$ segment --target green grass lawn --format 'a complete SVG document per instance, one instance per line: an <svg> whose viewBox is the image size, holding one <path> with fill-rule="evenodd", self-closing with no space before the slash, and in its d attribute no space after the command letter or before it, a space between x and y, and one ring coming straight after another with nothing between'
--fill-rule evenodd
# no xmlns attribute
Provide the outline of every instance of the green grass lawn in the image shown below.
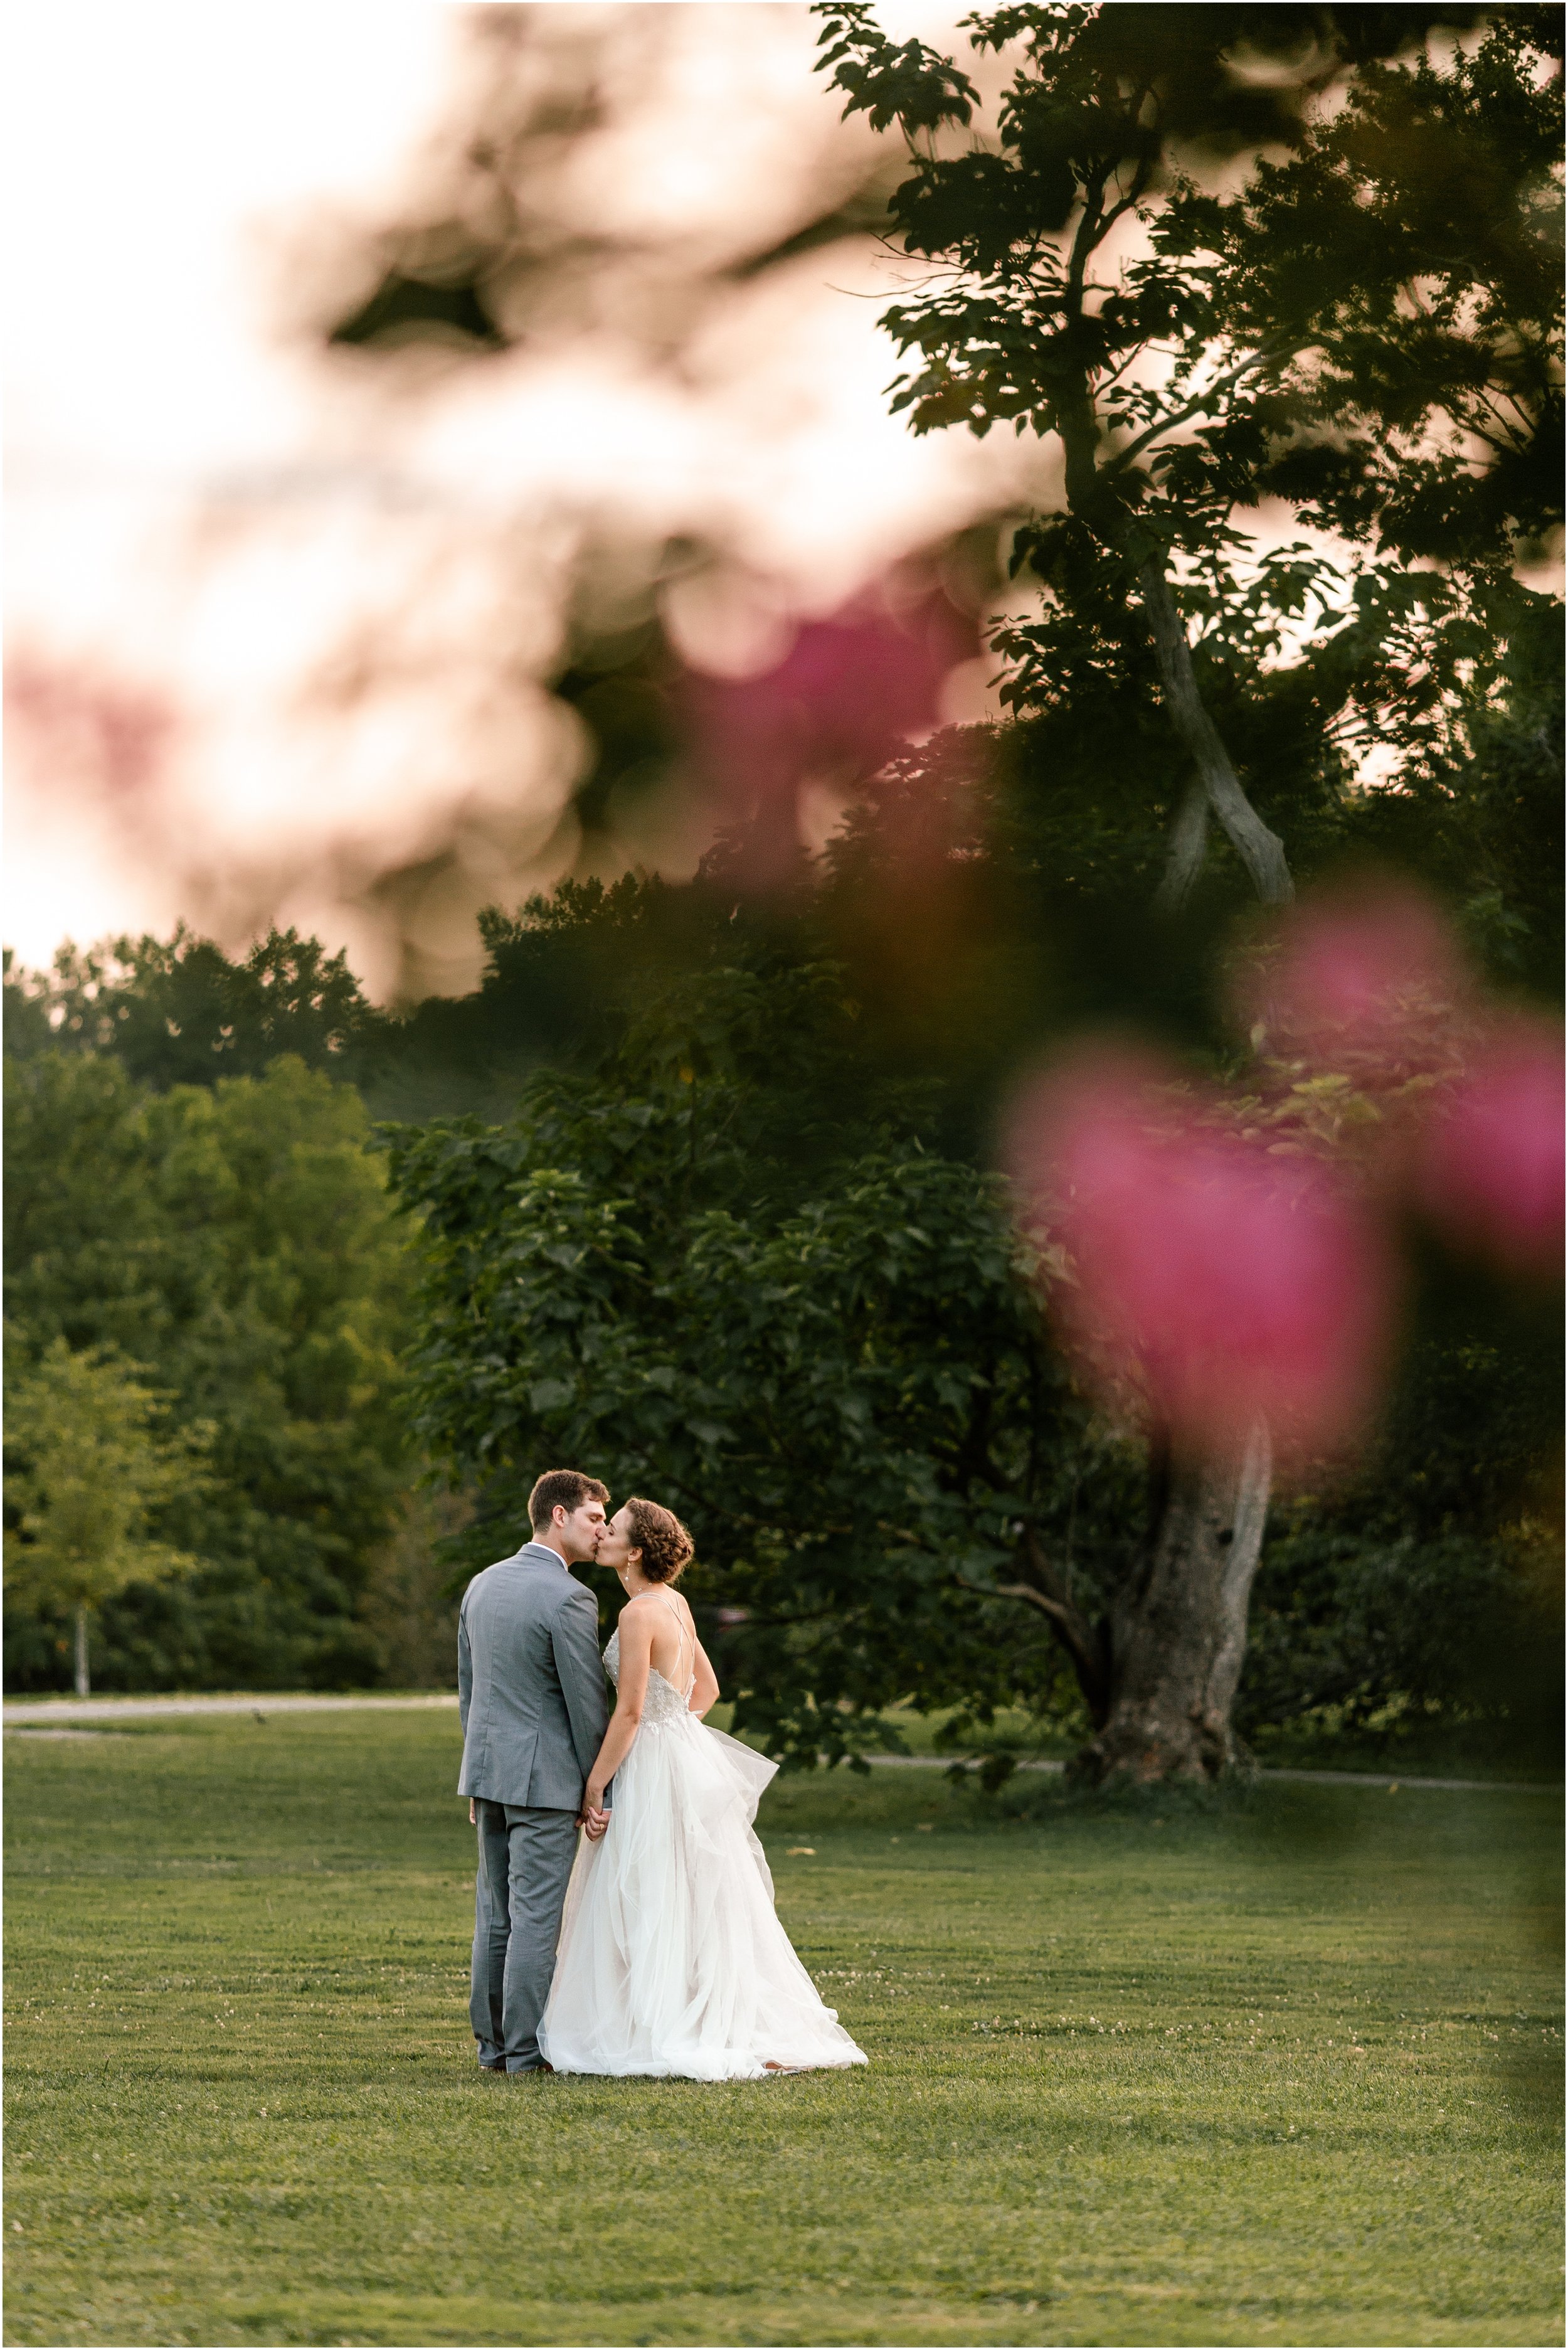
<svg viewBox="0 0 1568 2350"><path fill-rule="evenodd" d="M193 1719L68 1740L9 1738L8 2341L36 2344L1542 2344L1557 2340L1557 1969L1549 1940L1559 1808L1552 1797L1268 1786L1228 1807L1084 1805L1039 1778L993 1804L922 1772L785 1783L760 1820L796 1946L872 2059L868 2071L718 2086L480 2074L465 2018L472 1842L456 1797L457 1721L446 1713Z"/></svg>

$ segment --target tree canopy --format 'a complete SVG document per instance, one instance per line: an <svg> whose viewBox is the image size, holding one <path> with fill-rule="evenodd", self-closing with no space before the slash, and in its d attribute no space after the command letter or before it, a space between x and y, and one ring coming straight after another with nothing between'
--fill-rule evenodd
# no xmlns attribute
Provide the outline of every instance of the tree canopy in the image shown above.
<svg viewBox="0 0 1568 2350"><path fill-rule="evenodd" d="M416 1422L431 1457L478 1488L481 1510L461 1549L477 1565L505 1548L535 1469L545 1456L593 1463L616 1490L650 1491L692 1523L700 1547L692 1595L716 1633L742 1721L801 1761L879 1741L878 1711L900 1697L982 1714L1011 1700L1082 1723L1097 1669L1094 1628L1145 1539L1147 1465L1142 1446L1100 1416L1053 1345L1040 1313L1039 1275L983 1156L962 1156L940 1084L877 1083L855 991L841 963L783 961L776 924L766 942L719 922L705 961L638 1011L610 1053L534 1082L512 1122L441 1121L392 1139L393 1181L421 1219L423 1280L412 1372ZM1552 1344L1540 1316L1443 1276L1375 1454L1351 1482L1333 1474L1292 1494L1263 1557L1266 1637L1240 1705L1249 1725L1326 1704L1373 1715L1395 1699L1518 1726L1533 1704L1498 1669L1539 1600L1550 1503L1535 1482L1553 1406ZM1427 1638L1436 1552L1456 1617L1469 1610L1474 1635L1462 1657ZM897 798L885 839L868 809L847 853L858 879L903 837ZM1495 1472L1480 1482L1436 1467L1438 1451L1478 1441L1495 1454ZM1318 1083L1291 1072L1280 1115L1318 1120ZM1044 1579L1019 1559L1020 1532L1065 1570ZM1331 1627L1350 1610L1367 1638L1345 1640ZM1052 1608L1073 1630L1066 1651L1051 1634Z"/></svg>
<svg viewBox="0 0 1568 2350"><path fill-rule="evenodd" d="M194 1558L153 1537L152 1523L178 1499L200 1491L205 1431L198 1423L170 1430L161 1398L135 1378L132 1368L99 1351L72 1352L62 1336L53 1341L37 1362L14 1376L6 1401L6 1440L16 1464L6 1471L5 1586L12 1601L66 1612L76 1618L78 1691L88 1690L87 1617L129 1585L155 1583L196 1565Z"/></svg>
<svg viewBox="0 0 1568 2350"><path fill-rule="evenodd" d="M1251 804L1272 798L1267 767L1231 748L1237 703L1269 713L1309 686L1323 730L1388 740L1436 716L1462 674L1501 657L1529 607L1511 573L1516 545L1561 523L1561 16L1521 7L1475 31L1475 10L1027 5L981 12L965 21L975 51L1002 53L1012 68L990 127L957 152L939 136L974 125L981 96L966 70L918 42L893 44L864 0L822 0L824 63L852 111L904 131L910 164L890 206L900 247L929 274L883 321L911 365L894 390L915 430L1028 428L1059 445L1065 505L1023 531L1016 545L1047 591L1044 617L1005 632L1015 702L1061 696L1086 669L1158 693L1198 777L1172 816L1163 897L1179 906L1199 877L1211 814L1265 900L1290 896L1286 847ZM1265 500L1340 536L1341 554L1259 529ZM1412 572L1409 558L1435 556L1447 568Z"/></svg>
<svg viewBox="0 0 1568 2350"><path fill-rule="evenodd" d="M389 1524L405 1450L396 1407L406 1287L405 1258L358 1097L285 1056L263 1076L145 1095L112 1056L50 1052L8 1067L7 1308L12 1368L29 1399L22 1464L68 1451L83 1403L70 1381L99 1378L129 1411L146 1386L165 1397L172 1427L210 1431L202 1474L167 1475L143 1496L151 1534L192 1564L189 1573L104 1606L99 1677L109 1683L275 1685L374 1677L376 1653L353 1619L357 1595ZM47 1681L58 1636L40 1586L9 1621L13 1682ZM146 1367L123 1391L111 1361Z"/></svg>

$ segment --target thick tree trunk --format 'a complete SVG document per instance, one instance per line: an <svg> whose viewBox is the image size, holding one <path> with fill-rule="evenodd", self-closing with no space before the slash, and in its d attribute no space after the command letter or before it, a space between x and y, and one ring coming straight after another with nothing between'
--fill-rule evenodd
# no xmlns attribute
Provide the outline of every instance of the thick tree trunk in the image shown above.
<svg viewBox="0 0 1568 2350"><path fill-rule="evenodd" d="M88 1612L85 1606L78 1606L75 1612L75 1690L78 1697L87 1698L90 1693L88 1661Z"/></svg>
<svg viewBox="0 0 1568 2350"><path fill-rule="evenodd" d="M1142 1574L1120 1595L1111 1616L1108 1700L1102 1726L1077 1765L1091 1779L1212 1781L1242 1759L1230 1718L1245 1652L1249 1598L1260 1555L1272 1482L1272 1462L1267 1433L1260 1425L1238 1461L1174 1466L1160 1518Z"/></svg>
<svg viewBox="0 0 1568 2350"><path fill-rule="evenodd" d="M1206 859L1209 819L1209 797L1203 784L1195 778L1182 800L1168 834L1166 864L1154 901L1159 911L1171 916L1180 912L1201 872Z"/></svg>
<svg viewBox="0 0 1568 2350"><path fill-rule="evenodd" d="M1090 1623L1029 1529L1021 1539L1018 1580L997 1587L1044 1614L1072 1661L1096 1733L1077 1762L1089 1778L1212 1780L1242 1759L1230 1718L1245 1652L1250 1591L1256 1573L1272 1486L1272 1459L1267 1431L1260 1423L1238 1460L1179 1465L1168 1477L1141 1571L1119 1596L1107 1620ZM1203 868L1210 815L1226 832L1264 904L1289 904L1295 893L1283 846L1253 809L1201 695L1189 644L1162 558L1150 555L1137 575L1153 639L1165 708L1197 771L1172 822L1157 905L1165 913L1179 912ZM1097 469L1100 427L1085 386L1076 410L1061 422L1069 507L1108 547L1122 543L1119 518Z"/></svg>
<svg viewBox="0 0 1568 2350"><path fill-rule="evenodd" d="M1176 731L1193 761L1210 808L1234 846L1261 899L1267 904L1289 903L1294 893L1282 843L1261 820L1248 799L1199 691L1186 634L1162 561L1150 556L1138 569L1139 584L1151 628L1166 706ZM1204 830L1195 824L1189 802L1184 802L1174 827L1159 901L1179 907L1201 866Z"/></svg>
<svg viewBox="0 0 1568 2350"><path fill-rule="evenodd" d="M1073 1663L1096 1735L1076 1760L1077 1772L1096 1783L1109 1778L1214 1780L1243 1758L1230 1720L1245 1654L1250 1596L1260 1556L1272 1487L1272 1456L1267 1430L1260 1420L1238 1459L1174 1467L1164 1478L1141 1571L1118 1595L1108 1617L1094 1624L1082 1612L1030 1528L1020 1538L1020 1579L996 1586L999 1594L1026 1601L1046 1617Z"/></svg>

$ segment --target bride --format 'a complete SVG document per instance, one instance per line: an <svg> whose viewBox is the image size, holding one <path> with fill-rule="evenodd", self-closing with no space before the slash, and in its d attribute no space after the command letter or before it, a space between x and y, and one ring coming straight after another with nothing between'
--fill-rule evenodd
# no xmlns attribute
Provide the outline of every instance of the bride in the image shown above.
<svg viewBox="0 0 1568 2350"><path fill-rule="evenodd" d="M776 1918L768 1864L752 1825L759 1797L778 1767L701 1721L720 1692L685 1601L671 1588L692 1554L691 1536L670 1512L634 1497L615 1514L599 1544L598 1560L614 1566L629 1597L604 1655L618 1700L585 1792L583 1836L567 1891L553 1985L537 2033L542 2054L557 2073L671 2075L710 2081L867 2062L820 1997ZM603 1798L613 1776L614 1807L606 1816Z"/></svg>

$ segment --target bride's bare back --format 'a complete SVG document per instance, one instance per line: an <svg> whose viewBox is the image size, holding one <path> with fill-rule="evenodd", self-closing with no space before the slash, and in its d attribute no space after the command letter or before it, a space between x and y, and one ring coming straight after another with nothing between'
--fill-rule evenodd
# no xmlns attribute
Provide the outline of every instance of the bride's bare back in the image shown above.
<svg viewBox="0 0 1568 2350"><path fill-rule="evenodd" d="M652 1625L649 1663L673 1687L684 1693L691 1680L698 1642L689 1606L679 1594L661 1587L638 1596L623 1611L623 1618L634 1609L647 1614Z"/></svg>

